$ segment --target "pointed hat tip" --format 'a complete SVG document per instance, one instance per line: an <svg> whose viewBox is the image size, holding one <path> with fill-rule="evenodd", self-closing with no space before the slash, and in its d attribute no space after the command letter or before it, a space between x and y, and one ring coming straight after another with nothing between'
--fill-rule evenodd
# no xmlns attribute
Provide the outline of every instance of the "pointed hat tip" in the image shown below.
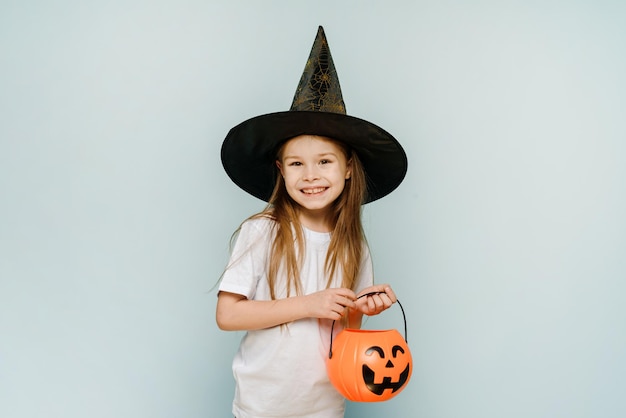
<svg viewBox="0 0 626 418"><path fill-rule="evenodd" d="M318 28L318 30L316 36L316 40L321 40L319 39L325 40L326 38L325 32L322 26L320 25Z"/></svg>
<svg viewBox="0 0 626 418"><path fill-rule="evenodd" d="M337 74L325 34L322 26L320 25L304 70L294 96L290 110L295 111L321 111L335 113L346 114L346 111Z"/></svg>

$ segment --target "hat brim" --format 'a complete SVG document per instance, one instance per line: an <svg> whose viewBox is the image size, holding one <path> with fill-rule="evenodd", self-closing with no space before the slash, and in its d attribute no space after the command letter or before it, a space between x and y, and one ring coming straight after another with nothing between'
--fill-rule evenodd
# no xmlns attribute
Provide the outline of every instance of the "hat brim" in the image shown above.
<svg viewBox="0 0 626 418"><path fill-rule="evenodd" d="M294 137L306 134L323 136L338 140L347 144L357 153L364 167L367 178L367 194L364 203L369 203L385 196L397 188L404 178L407 170L407 158L405 152L397 140L385 130L367 121L349 115L315 111L285 111L258 116L247 120L231 129L222 144L221 157L224 168L231 180L246 192L264 201L268 201L275 185L277 170L274 163L278 146L285 141Z"/></svg>

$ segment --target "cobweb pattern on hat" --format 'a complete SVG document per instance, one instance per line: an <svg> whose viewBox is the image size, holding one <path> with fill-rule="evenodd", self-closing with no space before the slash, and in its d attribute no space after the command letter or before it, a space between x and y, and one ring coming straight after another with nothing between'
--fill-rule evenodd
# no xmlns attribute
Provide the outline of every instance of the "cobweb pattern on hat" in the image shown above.
<svg viewBox="0 0 626 418"><path fill-rule="evenodd" d="M318 33L296 90L290 111L318 111L342 114L346 114L346 110L342 95L338 77L332 58L329 46L322 27L318 27Z"/></svg>

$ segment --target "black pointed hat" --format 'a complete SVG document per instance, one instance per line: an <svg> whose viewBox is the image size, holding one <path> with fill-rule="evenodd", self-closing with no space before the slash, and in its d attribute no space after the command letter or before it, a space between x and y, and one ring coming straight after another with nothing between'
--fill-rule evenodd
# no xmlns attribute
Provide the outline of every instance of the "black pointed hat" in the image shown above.
<svg viewBox="0 0 626 418"><path fill-rule="evenodd" d="M242 189L261 200L268 201L273 191L277 174L275 163L277 149L284 141L303 134L325 136L348 144L358 155L366 172L367 188L366 203L382 198L397 188L404 178L407 170L407 159L403 148L391 134L370 122L347 115L336 71L323 28L320 26L289 111L266 114L249 119L231 129L222 144L221 157L226 173Z"/></svg>

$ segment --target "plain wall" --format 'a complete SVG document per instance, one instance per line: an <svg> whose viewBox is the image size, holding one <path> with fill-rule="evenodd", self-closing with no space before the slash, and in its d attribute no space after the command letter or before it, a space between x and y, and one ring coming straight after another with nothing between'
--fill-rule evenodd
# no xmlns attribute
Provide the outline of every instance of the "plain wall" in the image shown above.
<svg viewBox="0 0 626 418"><path fill-rule="evenodd" d="M229 236L243 219L264 205L241 191L225 176L218 154L228 129L251 116L288 109L319 24L325 27L349 114L375 122L396 136L408 153L409 169L405 182L390 196L363 209L378 281L392 283L406 311L415 372L406 390L388 403L348 404L347 417L501 418L626 417L626 306L626 220L626 3L618 1L263 1L5 1L0 2L0 416L4 418L89 418L228 417L234 384L229 366L242 334L218 331L214 321L215 285L227 259ZM367 328L401 328L401 317L396 308L366 322Z"/></svg>

